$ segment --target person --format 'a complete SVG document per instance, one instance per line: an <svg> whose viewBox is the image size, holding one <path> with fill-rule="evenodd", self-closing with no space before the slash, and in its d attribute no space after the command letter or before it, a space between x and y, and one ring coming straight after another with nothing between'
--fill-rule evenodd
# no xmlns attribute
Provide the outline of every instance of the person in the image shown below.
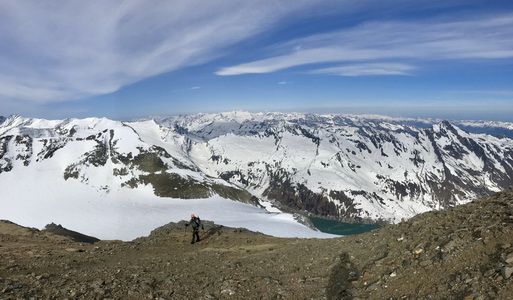
<svg viewBox="0 0 513 300"><path fill-rule="evenodd" d="M196 216L193 214L191 214L191 220L187 223L185 225L187 228L190 224L192 227L192 239L191 244L193 244L200 241L199 232L200 225L203 230L204 230L203 224L201 222L200 218Z"/></svg>

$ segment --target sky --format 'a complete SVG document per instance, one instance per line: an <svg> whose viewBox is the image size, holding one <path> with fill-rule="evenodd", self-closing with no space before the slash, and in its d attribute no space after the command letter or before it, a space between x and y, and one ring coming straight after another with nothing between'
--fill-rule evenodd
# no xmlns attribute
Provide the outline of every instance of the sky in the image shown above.
<svg viewBox="0 0 513 300"><path fill-rule="evenodd" d="M508 121L513 121L513 1L478 0L388 0L246 0L153 0L91 0L0 1L0 117L15 114L30 117L51 119L105 117L117 120L161 116L241 110L256 112L274 111L287 112L381 114L393 116Z"/></svg>

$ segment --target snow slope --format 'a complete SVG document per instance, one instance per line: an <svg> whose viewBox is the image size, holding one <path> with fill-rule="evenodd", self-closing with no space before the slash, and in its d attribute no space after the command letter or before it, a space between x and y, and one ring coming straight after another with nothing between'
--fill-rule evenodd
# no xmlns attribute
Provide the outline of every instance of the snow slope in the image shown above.
<svg viewBox="0 0 513 300"><path fill-rule="evenodd" d="M270 213L261 208L216 196L205 199L169 199L155 196L150 186L134 189L122 188L102 195L95 189L75 181L55 180L58 170L49 168L43 169L25 170L23 177L19 176L14 172L2 174L0 184L2 195L0 219L6 219L24 226L41 228L50 223L62 224L66 228L103 239L118 239L127 241L142 236L146 236L154 229L167 223L187 220L192 212L205 220L232 227L241 227L279 237L327 238L332 236L311 229L295 221L291 214L281 213Z"/></svg>
<svg viewBox="0 0 513 300"><path fill-rule="evenodd" d="M424 129L377 116L350 116L266 113L246 114L235 112L219 114L205 114L157 120L163 127L172 128L178 124L191 138L188 154L190 158L201 171L210 176L223 178L248 190L257 197L271 199L318 214L325 214L386 220L396 222L422 212L453 206L507 187L513 175L513 143L511 139L467 133L447 122L440 122L430 128ZM331 205L319 205L319 201L328 201Z"/></svg>
<svg viewBox="0 0 513 300"><path fill-rule="evenodd" d="M80 176L77 180L65 179L63 175L67 167L84 159L85 155L98 144L90 135L105 139L97 133L113 129L118 140L115 144L105 141L105 145L115 145L115 150L124 153L137 153L137 149L147 147L146 141L159 145L171 151L174 146L161 142L154 122L136 123L130 124L139 131L140 138L134 138L135 130L118 122L102 119L94 119L55 121L34 120L15 117L5 126L1 127L2 138L22 133L31 135L31 145L14 143L11 137L5 144L5 150L0 157L11 164L11 170L0 172L0 183L1 199L0 219L6 219L24 226L41 228L50 223L62 224L66 228L103 239L114 239L129 240L149 234L151 230L168 223L188 219L192 212L205 220L232 227L243 227L266 234L281 237L327 238L334 236L316 231L296 222L291 214L281 213L270 213L261 208L227 199L215 195L205 199L177 199L157 197L151 185L140 184L135 188L121 187L121 178L113 175L112 171L116 164L109 159L104 167L87 164L80 165ZM62 143L50 157L44 158L42 154L50 152L45 147L48 143L49 137ZM75 132L73 139L67 137L72 127ZM179 173L193 173L192 171L178 170ZM56 127L63 131L65 137L59 134ZM20 155L26 159L16 159Z"/></svg>

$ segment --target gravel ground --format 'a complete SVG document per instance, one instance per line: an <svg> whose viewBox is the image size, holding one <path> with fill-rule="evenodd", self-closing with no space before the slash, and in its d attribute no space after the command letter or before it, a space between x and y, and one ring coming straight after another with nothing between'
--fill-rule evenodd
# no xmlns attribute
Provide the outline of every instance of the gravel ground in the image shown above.
<svg viewBox="0 0 513 300"><path fill-rule="evenodd" d="M513 299L513 192L507 191L448 210L426 213L396 225L391 225L363 234L332 239L291 239L270 237L243 229L226 228L207 221L199 243L190 244L191 233L184 230L184 222L172 223L157 229L149 236L129 242L113 241L81 242L76 232L72 237L60 235L66 230L40 230L22 227L7 221L0 221L0 299L463 299L467 300L502 299Z"/></svg>

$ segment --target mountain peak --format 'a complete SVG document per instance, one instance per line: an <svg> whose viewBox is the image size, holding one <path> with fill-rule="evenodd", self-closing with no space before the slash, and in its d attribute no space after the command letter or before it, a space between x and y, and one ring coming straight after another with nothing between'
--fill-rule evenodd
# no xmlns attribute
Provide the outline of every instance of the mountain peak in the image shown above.
<svg viewBox="0 0 513 300"><path fill-rule="evenodd" d="M25 119L20 116L21 115L15 114L9 116L5 119L6 123L10 124L14 124L14 123L23 119Z"/></svg>

